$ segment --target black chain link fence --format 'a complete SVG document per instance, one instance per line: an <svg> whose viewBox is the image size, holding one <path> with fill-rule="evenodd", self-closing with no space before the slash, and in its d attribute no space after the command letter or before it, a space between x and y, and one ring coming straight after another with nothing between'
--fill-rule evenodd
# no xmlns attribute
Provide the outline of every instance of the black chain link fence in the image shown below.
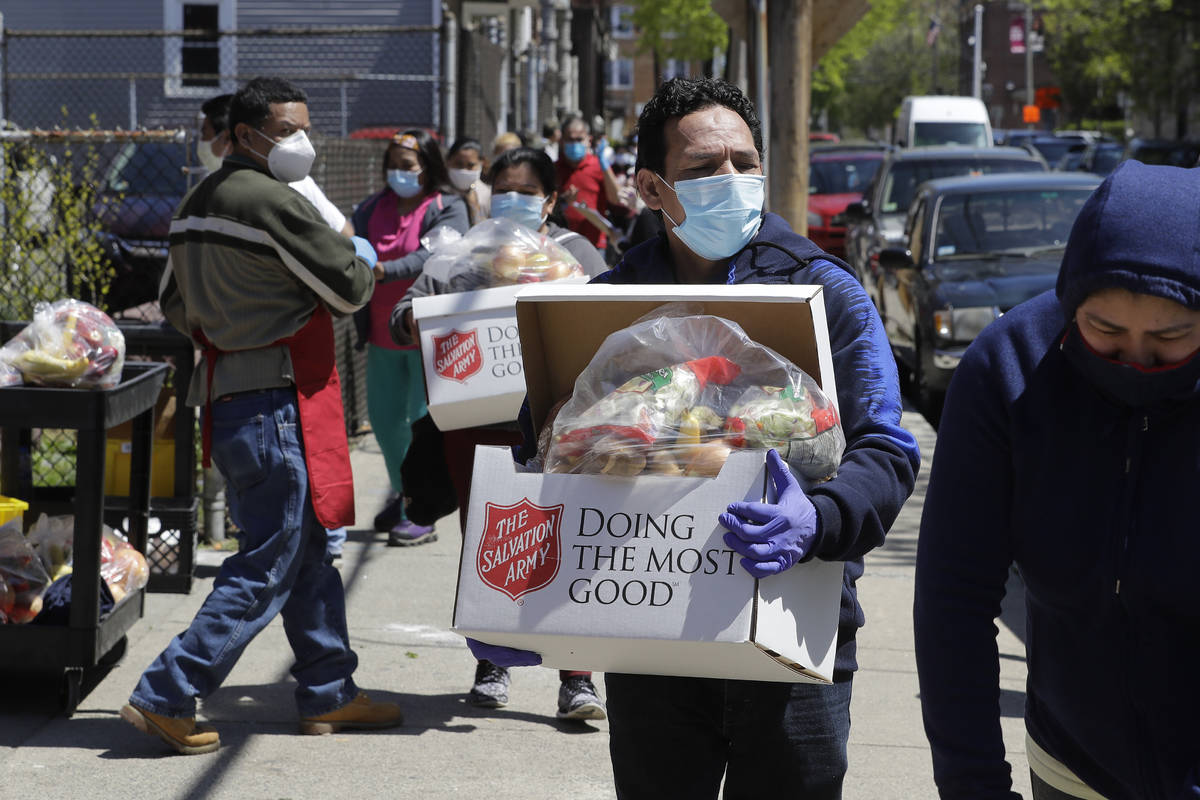
<svg viewBox="0 0 1200 800"><path fill-rule="evenodd" d="M440 79L438 65L441 29L431 25L265 29L223 32L217 30L216 6L196 5L197 11L212 10L212 15L183 20L188 29L169 31L57 31L5 30L0 41L0 116L19 128L88 127L129 129L194 126L201 102L214 95L235 92L239 85L261 74L288 79L306 91L314 131L341 138L375 126L438 128L440 117Z"/></svg>

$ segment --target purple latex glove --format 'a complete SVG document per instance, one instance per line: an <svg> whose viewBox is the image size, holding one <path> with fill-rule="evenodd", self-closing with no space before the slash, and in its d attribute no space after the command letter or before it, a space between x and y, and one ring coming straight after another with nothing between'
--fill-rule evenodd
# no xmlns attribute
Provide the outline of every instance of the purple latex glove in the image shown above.
<svg viewBox="0 0 1200 800"><path fill-rule="evenodd" d="M766 458L767 470L775 485L777 496L776 503L748 502L731 503L717 521L729 531L723 536L726 545L742 556L741 565L754 578L763 578L783 572L802 560L811 550L817 537L818 513L787 465L775 450L770 449Z"/></svg>
<svg viewBox="0 0 1200 800"><path fill-rule="evenodd" d="M473 655L480 660L487 660L500 667L531 666L541 665L542 657L538 653L496 645L487 644L471 638L467 637L466 642Z"/></svg>

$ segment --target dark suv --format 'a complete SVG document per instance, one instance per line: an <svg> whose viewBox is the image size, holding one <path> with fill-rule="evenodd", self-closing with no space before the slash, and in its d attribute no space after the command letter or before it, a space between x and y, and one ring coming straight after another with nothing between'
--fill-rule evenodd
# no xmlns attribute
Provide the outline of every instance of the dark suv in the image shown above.
<svg viewBox="0 0 1200 800"><path fill-rule="evenodd" d="M99 236L114 272L110 287L102 305L111 313L157 299L159 281L166 262L169 228L172 215L188 188L188 178L185 172L185 144L176 142L150 141L123 143L105 171L95 207L95 213L102 229Z"/></svg>
<svg viewBox="0 0 1200 800"><path fill-rule="evenodd" d="M1018 304L1054 286L1062 255L1078 211L1102 179L1097 175L1054 172L1029 172L939 179L921 185L905 219L908 247L884 249L880 254L881 278L873 295L893 351L923 411L936 419L951 375L969 344L985 326Z"/></svg>
<svg viewBox="0 0 1200 800"><path fill-rule="evenodd" d="M959 146L892 149L887 153L860 201L849 205L843 215L848 227L845 243L847 261L873 298L879 277L878 253L885 248L905 246L905 218L918 185L932 179L964 175L1047 170L1045 160L1023 149L1014 147L967 148Z"/></svg>

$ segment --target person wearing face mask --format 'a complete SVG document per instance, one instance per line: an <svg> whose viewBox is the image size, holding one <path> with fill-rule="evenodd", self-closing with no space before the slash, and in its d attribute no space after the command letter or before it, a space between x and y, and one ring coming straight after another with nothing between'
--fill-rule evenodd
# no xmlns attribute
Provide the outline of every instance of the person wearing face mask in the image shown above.
<svg viewBox="0 0 1200 800"><path fill-rule="evenodd" d="M201 179L219 170L225 157L232 153L233 148L226 122L233 94L222 94L209 99L201 107L201 119L200 134L197 144L197 157L201 166L200 170L193 169L193 173ZM327 197L312 177L306 174L303 178L287 184L310 201L330 227L348 237L355 235L353 229L346 217Z"/></svg>
<svg viewBox="0 0 1200 800"><path fill-rule="evenodd" d="M234 94L222 94L209 99L202 104L200 134L197 144L197 155L202 167L194 172L201 180L220 169L224 158L234 151L226 122ZM300 180L287 184L308 200L332 229L348 237L354 236L353 229L346 217L327 197L309 174ZM335 564L339 565L347 535L345 528L327 530L328 552Z"/></svg>
<svg viewBox="0 0 1200 800"><path fill-rule="evenodd" d="M492 187L492 218L504 218L549 236L576 258L589 276L605 272L606 266L599 252L582 236L558 225L549 219L557 201L554 164L543 151L521 147L504 151L493 164L488 177ZM460 528L464 533L476 444L515 446L523 441L520 429L515 421L446 432L440 436L449 480L458 499ZM556 714L558 718L577 720L605 718L604 706L591 679L591 672L561 670ZM479 660L467 701L478 707L497 708L507 704L510 677L508 669L485 660ZM391 332L396 343L409 344L415 339L411 309L413 298L450 292L449 285L423 273L392 311Z"/></svg>
<svg viewBox="0 0 1200 800"><path fill-rule="evenodd" d="M1193 498L1200 474L1200 170L1125 161L1093 192L1073 224L1055 288L1012 309L986 328L965 352L949 387L919 533L914 608L916 651L923 716L941 798L1016 799L999 723L999 676L996 620L1014 564L1024 592L1026 750L1035 800L1200 797L1200 638L1196 636L1200 605L1195 576L1200 547Z"/></svg>
<svg viewBox="0 0 1200 800"><path fill-rule="evenodd" d="M292 668L301 734L324 734L344 729L391 727L403 721L397 705L372 701L356 687L352 676L358 663L346 629L344 585L327 555L326 530L354 523L354 493L335 357L332 315L348 315L369 301L376 253L364 239L348 239L330 229L309 202L285 185L306 175L315 153L306 135L310 120L304 91L281 79L257 78L234 95L228 117L234 152L224 160L218 179L205 180L187 194L171 221L168 258L159 292L166 320L191 337L204 355L189 388L188 403L202 407L203 462L214 463L226 482L230 515L239 528L238 549L224 560L209 594L189 626L146 669L119 715L139 730L154 735L182 754L208 753L219 748L219 733L195 721L196 704L220 687L246 646L277 615L281 615L296 661Z"/></svg>
<svg viewBox="0 0 1200 800"><path fill-rule="evenodd" d="M482 145L476 140L468 138L455 141L448 152L446 160L450 185L466 202L469 213L469 221L472 226L487 217L490 210L491 189L481 178L486 165L482 152Z"/></svg>
<svg viewBox="0 0 1200 800"><path fill-rule="evenodd" d="M914 437L900 426L902 410L897 370L878 313L847 265L794 232L784 219L765 211L761 124L751 103L738 88L720 79L675 79L665 82L644 107L638 123L637 186L646 206L661 213L666 231L627 251L619 264L593 281L620 284L816 284L822 287L846 450L835 477L804 492L794 482L775 504L749 512L733 501L719 521L729 531L724 541L742 556L742 568L762 581L787 580L790 566L811 559L845 562L833 685L704 679L663 675L605 674L612 764L618 799L716 797L723 783L726 797L786 796L815 800L840 799L846 771L852 680L857 667L855 635L864 622L854 583L864 570L864 555L880 544L913 489L921 455ZM476 656L503 665L539 663L538 654L467 641ZM526 406L519 417L524 436L515 458L523 463L535 454L537 439Z"/></svg>
<svg viewBox="0 0 1200 800"><path fill-rule="evenodd" d="M618 184L610 168L603 165L592 149L591 130L586 120L577 114L566 117L561 127L562 135L557 164L558 192L564 203L567 227L584 236L601 252L605 252L608 244L608 230L612 227L603 221L610 208L621 204Z"/></svg>
<svg viewBox="0 0 1200 800"><path fill-rule="evenodd" d="M388 333L391 310L405 295L430 255L420 240L442 226L464 234L469 228L467 207L462 198L448 189L449 175L438 144L426 131L413 129L395 135L384 153L383 168L386 186L359 204L352 217L355 233L368 239L380 257L375 269L378 281L369 305L355 316L361 346L367 346L367 394L368 416L385 461L392 492L373 524L376 531L388 533L390 546L412 546L437 540L433 525L418 525L407 518L401 468L413 437L412 424L425 415L425 389L419 350L413 344L397 345Z"/></svg>

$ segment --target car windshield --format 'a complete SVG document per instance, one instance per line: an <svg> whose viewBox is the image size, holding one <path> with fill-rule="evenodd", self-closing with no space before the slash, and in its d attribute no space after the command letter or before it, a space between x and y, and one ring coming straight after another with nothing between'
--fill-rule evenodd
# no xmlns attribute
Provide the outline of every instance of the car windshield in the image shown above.
<svg viewBox="0 0 1200 800"><path fill-rule="evenodd" d="M978 147L988 146L991 141L983 124L976 122L916 122L914 126L913 146L930 146L956 144Z"/></svg>
<svg viewBox="0 0 1200 800"><path fill-rule="evenodd" d="M184 164L184 145L174 143L147 142L125 144L111 163L106 176L106 191L131 195L184 195L187 190L187 179L182 168Z"/></svg>
<svg viewBox="0 0 1200 800"><path fill-rule="evenodd" d="M1057 164L1073 147L1082 150L1083 146L1079 139L1040 139L1036 138L1031 141L1032 146L1039 151L1049 164Z"/></svg>
<svg viewBox="0 0 1200 800"><path fill-rule="evenodd" d="M1119 146L1108 147L1100 146L1096 150L1093 156L1091 168L1091 172L1101 175L1106 176L1113 171L1123 158L1124 154L1123 147Z"/></svg>
<svg viewBox="0 0 1200 800"><path fill-rule="evenodd" d="M1093 191L1087 187L1046 190L1006 190L982 192L946 197L940 205L935 228L934 261L960 260L965 258L1032 257L1064 248L1079 210Z"/></svg>
<svg viewBox="0 0 1200 800"><path fill-rule="evenodd" d="M882 159L877 158L843 159L811 162L809 172L809 194L834 194L862 192L873 177Z"/></svg>
<svg viewBox="0 0 1200 800"><path fill-rule="evenodd" d="M1028 159L949 159L902 161L895 163L884 179L882 213L904 214L910 205L918 185L926 181L938 178L977 174L1003 173L1025 171L1044 171L1044 165L1032 157Z"/></svg>

